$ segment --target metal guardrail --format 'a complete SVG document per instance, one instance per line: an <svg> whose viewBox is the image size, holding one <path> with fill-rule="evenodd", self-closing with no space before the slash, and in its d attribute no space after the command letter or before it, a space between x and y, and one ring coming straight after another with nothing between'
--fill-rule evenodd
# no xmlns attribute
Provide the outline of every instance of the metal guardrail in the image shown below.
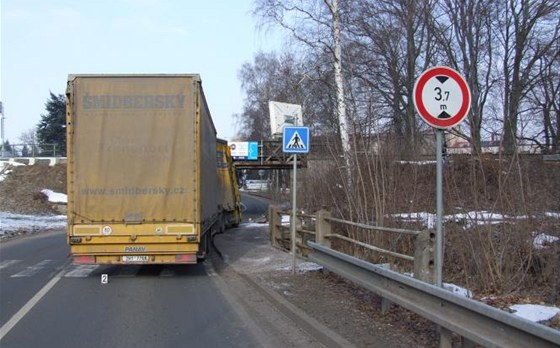
<svg viewBox="0 0 560 348"><path fill-rule="evenodd" d="M327 269L392 301L473 342L489 347L536 347L560 347L560 332L542 325L515 316L479 302L459 296L441 288L395 272L339 252L314 242L307 243L314 250L308 257L312 261L322 265Z"/></svg>

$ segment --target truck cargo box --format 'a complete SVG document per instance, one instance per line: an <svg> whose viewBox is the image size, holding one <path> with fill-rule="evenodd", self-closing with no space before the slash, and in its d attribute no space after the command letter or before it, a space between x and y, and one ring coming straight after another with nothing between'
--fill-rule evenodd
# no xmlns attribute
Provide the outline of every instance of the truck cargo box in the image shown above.
<svg viewBox="0 0 560 348"><path fill-rule="evenodd" d="M204 255L207 239L221 212L216 160L216 133L198 75L70 75L68 79L67 100L68 182L68 241L76 263L196 263L196 254Z"/></svg>
<svg viewBox="0 0 560 348"><path fill-rule="evenodd" d="M236 173L231 154L227 141L221 139L217 139L218 179L220 187L220 199L223 215L221 230L227 227L234 227L238 226L241 220L241 214L240 197Z"/></svg>

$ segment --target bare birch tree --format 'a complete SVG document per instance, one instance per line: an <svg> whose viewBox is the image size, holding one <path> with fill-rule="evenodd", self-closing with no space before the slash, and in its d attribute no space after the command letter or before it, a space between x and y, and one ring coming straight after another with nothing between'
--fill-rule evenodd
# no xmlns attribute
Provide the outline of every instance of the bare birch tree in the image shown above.
<svg viewBox="0 0 560 348"><path fill-rule="evenodd" d="M347 116L346 108L342 62L342 52L341 31L342 26L341 11L337 0L316 0L312 1L298 0L281 1L277 0L257 0L257 5L254 13L261 18L285 29L299 42L314 50L323 50L331 54L334 73L337 114L341 144L345 161L346 173L346 183L348 184L351 177L351 159L349 133L350 122Z"/></svg>

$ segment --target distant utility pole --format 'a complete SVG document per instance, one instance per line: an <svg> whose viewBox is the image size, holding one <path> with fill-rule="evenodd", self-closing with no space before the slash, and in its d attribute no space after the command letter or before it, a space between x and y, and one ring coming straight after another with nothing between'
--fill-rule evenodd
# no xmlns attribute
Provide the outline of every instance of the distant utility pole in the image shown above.
<svg viewBox="0 0 560 348"><path fill-rule="evenodd" d="M5 120L3 104L1 100L0 102L0 125L1 131L0 129L1 137L1 142L0 146L1 152L0 150L0 155L3 159L4 155L5 133L5 127L4 120Z"/></svg>

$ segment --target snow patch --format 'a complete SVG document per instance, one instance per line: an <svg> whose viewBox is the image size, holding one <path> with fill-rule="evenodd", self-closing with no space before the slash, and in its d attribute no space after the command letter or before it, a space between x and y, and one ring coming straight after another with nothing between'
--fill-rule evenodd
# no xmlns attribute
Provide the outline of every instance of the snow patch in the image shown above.
<svg viewBox="0 0 560 348"><path fill-rule="evenodd" d="M300 263L296 263L296 271L299 273L303 273L322 270L323 266L317 264L312 262L302 262ZM279 270L286 271L290 271L292 270L292 266L284 266L279 268Z"/></svg>
<svg viewBox="0 0 560 348"><path fill-rule="evenodd" d="M545 248L551 244L560 240L560 238L555 236L545 234L545 233L536 234L534 231L533 236L533 247L536 249L541 249Z"/></svg>
<svg viewBox="0 0 560 348"><path fill-rule="evenodd" d="M48 189L44 189L40 191L48 197L49 202L56 203L67 203L67 195L62 193L58 193Z"/></svg>
<svg viewBox="0 0 560 348"><path fill-rule="evenodd" d="M25 164L13 161L0 161L0 182L5 180L5 178L13 171L9 168L12 167L21 166L25 166Z"/></svg>
<svg viewBox="0 0 560 348"><path fill-rule="evenodd" d="M476 226L495 224L500 224L512 220L521 220L529 218L525 215L517 216L512 216L486 211L471 211L469 212L452 214L443 216L443 222L453 222L465 224L465 229L469 229ZM435 228L436 218L436 214L425 212L413 212L409 213L392 214L389 216L407 221L408 221L421 223L429 229ZM560 213L549 213L545 213L546 216L554 218L560 218Z"/></svg>
<svg viewBox="0 0 560 348"><path fill-rule="evenodd" d="M531 321L534 322L539 322L549 320L559 313L560 313L560 308L556 307L552 307L540 305L528 304L519 304L508 307L515 312L513 314Z"/></svg>
<svg viewBox="0 0 560 348"><path fill-rule="evenodd" d="M414 212L410 213L391 214L392 217L399 218L408 221L419 222L425 225L429 229L435 228L436 219L436 215L431 213L425 212Z"/></svg>
<svg viewBox="0 0 560 348"><path fill-rule="evenodd" d="M65 228L67 223L67 217L62 215L56 216L45 216L29 215L15 214L3 212L0 212L0 235L12 232L23 230L33 231L43 229L54 229Z"/></svg>
<svg viewBox="0 0 560 348"><path fill-rule="evenodd" d="M468 298L473 298L473 293L469 290L451 283L443 283L443 288L457 295Z"/></svg>
<svg viewBox="0 0 560 348"><path fill-rule="evenodd" d="M437 161L397 161L398 163L403 164L424 165L432 165L437 164Z"/></svg>

